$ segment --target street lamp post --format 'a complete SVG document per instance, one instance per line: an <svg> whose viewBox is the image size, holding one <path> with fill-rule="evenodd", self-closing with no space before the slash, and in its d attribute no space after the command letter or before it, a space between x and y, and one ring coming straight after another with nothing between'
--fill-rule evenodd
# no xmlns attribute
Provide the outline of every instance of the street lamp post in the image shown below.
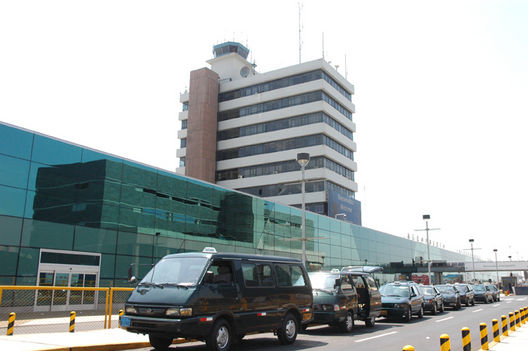
<svg viewBox="0 0 528 351"><path fill-rule="evenodd" d="M425 220L426 224L426 228L424 229L417 229L414 231L426 231L427 251L427 261L428 273L428 277L430 280L429 284L434 283L434 279L431 279L431 267L430 250L429 231L434 230L440 230L440 228L429 228L428 224L428 220L430 220L430 215L426 214L425 213L422 217L424 221Z"/></svg>
<svg viewBox="0 0 528 351"><path fill-rule="evenodd" d="M495 253L496 269L497 279L497 283L500 290L499 272L498 269L497 250L498 251L497 249L493 249L494 253Z"/></svg>
<svg viewBox="0 0 528 351"><path fill-rule="evenodd" d="M473 279L474 283L476 281L475 270L474 254L474 250L473 245L474 239L469 239L469 240L471 247L472 264L473 266Z"/></svg>
<svg viewBox="0 0 528 351"><path fill-rule="evenodd" d="M301 167L302 177L302 183L301 187L302 195L302 249L302 264L306 267L306 237L305 224L306 220L305 207L305 166L309 163L310 159L309 153L297 153L297 161Z"/></svg>

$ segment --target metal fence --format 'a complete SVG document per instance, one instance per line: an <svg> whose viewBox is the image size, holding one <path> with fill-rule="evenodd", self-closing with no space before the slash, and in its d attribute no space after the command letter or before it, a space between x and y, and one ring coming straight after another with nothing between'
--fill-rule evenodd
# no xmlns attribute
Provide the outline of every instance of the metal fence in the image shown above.
<svg viewBox="0 0 528 351"><path fill-rule="evenodd" d="M106 288L31 286L0 286L0 333L6 334L9 318L12 312L16 314L14 330L14 334L42 333L68 331L70 324L70 312L75 310L75 330L84 330L103 329L117 327L119 310L124 308L124 304L133 288L110 287Z"/></svg>

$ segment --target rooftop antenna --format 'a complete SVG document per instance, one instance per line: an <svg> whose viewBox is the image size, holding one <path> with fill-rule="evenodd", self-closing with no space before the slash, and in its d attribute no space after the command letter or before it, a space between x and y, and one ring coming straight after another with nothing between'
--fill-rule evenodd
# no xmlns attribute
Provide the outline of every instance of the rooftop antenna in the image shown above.
<svg viewBox="0 0 528 351"><path fill-rule="evenodd" d="M324 32L322 32L322 56L323 60L325 56L324 43Z"/></svg>
<svg viewBox="0 0 528 351"><path fill-rule="evenodd" d="M346 53L344 58L345 60L345 79L347 80L348 75L347 66L347 56Z"/></svg>
<svg viewBox="0 0 528 351"><path fill-rule="evenodd" d="M301 17L301 11L303 6L301 2L299 2L298 5L298 20L299 42L299 65L301 62L301 57L302 43L301 30L302 32Z"/></svg>

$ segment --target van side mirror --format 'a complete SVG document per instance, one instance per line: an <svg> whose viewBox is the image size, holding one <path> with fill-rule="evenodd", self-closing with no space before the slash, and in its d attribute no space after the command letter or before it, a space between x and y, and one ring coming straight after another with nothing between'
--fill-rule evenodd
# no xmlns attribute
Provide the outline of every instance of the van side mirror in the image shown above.
<svg viewBox="0 0 528 351"><path fill-rule="evenodd" d="M337 288L341 286L341 279L339 278L338 277L335 281L334 288Z"/></svg>
<svg viewBox="0 0 528 351"><path fill-rule="evenodd" d="M130 284L136 284L137 282L137 278L135 276L131 276L128 281L129 281Z"/></svg>
<svg viewBox="0 0 528 351"><path fill-rule="evenodd" d="M211 271L207 271L204 277L204 283L211 284L209 283L213 283L214 273Z"/></svg>
<svg viewBox="0 0 528 351"><path fill-rule="evenodd" d="M418 295L416 293L412 292L411 292L410 296L412 297L416 297Z"/></svg>

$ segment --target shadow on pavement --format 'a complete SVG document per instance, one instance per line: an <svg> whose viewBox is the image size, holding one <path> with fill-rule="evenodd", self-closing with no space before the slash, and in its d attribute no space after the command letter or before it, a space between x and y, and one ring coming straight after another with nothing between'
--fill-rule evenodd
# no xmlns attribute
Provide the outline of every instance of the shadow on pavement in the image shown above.
<svg viewBox="0 0 528 351"><path fill-rule="evenodd" d="M299 335L294 344L290 345L281 345L276 337L261 337L245 339L231 346L233 350L252 350L267 349L273 347L280 347L280 350L286 350L290 351L301 350L329 345L327 343L318 341L302 339L302 335ZM172 345L168 350L176 350L174 349L189 351L198 351L207 350L207 347L205 343L193 343L193 345L184 346L186 344ZM156 351L153 348L152 351Z"/></svg>

